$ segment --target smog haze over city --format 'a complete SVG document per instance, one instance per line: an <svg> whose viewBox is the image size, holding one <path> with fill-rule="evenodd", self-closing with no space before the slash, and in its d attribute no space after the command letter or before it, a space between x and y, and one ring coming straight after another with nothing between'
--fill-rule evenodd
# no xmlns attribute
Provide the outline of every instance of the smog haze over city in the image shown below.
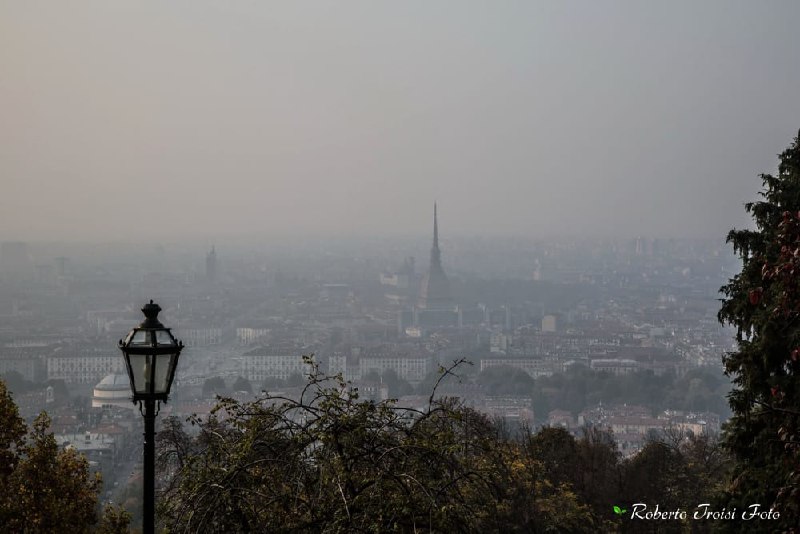
<svg viewBox="0 0 800 534"><path fill-rule="evenodd" d="M717 237L746 222L741 204L756 197L758 173L773 169L775 155L797 127L799 73L795 68L800 39L793 24L800 10L796 2L359 2L135 2L1 2L0 7L0 180L0 239L68 241L306 235L419 235L427 232L429 205L438 198L454 235Z"/></svg>
<svg viewBox="0 0 800 534"><path fill-rule="evenodd" d="M259 487L250 522L269 530L310 532L347 516L341 531L414 531L427 521L431 531L615 531L630 505L654 495L684 508L716 501L737 469L723 434L739 414L729 398L742 368L728 366L742 351L740 317L721 306L746 314L772 306L767 277L791 271L765 262L746 279L750 251L775 244L774 257L800 258L772 223L756 225L744 205L762 197L761 173L783 172L775 184L791 183L800 117L800 1L297 2L183 0L162 2L0 0L0 419L31 424L44 409L59 451L77 450L104 479L88 504L118 505L131 514L134 529L144 525L142 420L130 384L138 366L124 360L147 302L161 306L159 318L184 344L169 395L156 420L158 520L171 531L242 531L229 506L196 501L190 484L210 474L190 470L219 461L222 473L248 472ZM342 486L324 487L331 432L345 427L348 450L332 455L367 464L341 473L389 484L370 506L354 507ZM294 466L308 486L282 490L283 472L247 471L264 460L261 448L235 449L248 440L312 437L298 446L274 445L269 465ZM793 363L759 375L762 407L785 401L790 367L800 372L796 334L784 351ZM529 524L497 515L525 499L551 500L554 517L531 512ZM39 531L3 521L29 513L0 494L0 531ZM670 451L669 476L651 475L665 443ZM255 439L254 412L281 420ZM482 468L501 488L464 487ZM218 432L238 437L216 451L200 438ZM782 227L787 232L800 208L781 204ZM258 507L330 497L332 501L280 509ZM444 432L424 434L434 412ZM146 361L153 378L173 376ZM403 499L424 494L443 501L408 502ZM425 468L447 465L454 480ZM234 491L220 478L215 495ZM0 449L20 457L26 448Z"/></svg>

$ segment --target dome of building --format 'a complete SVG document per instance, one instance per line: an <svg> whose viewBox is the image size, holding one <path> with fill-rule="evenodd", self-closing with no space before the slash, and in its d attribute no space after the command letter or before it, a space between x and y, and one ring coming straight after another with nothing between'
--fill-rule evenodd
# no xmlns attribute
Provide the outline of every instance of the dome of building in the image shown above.
<svg viewBox="0 0 800 534"><path fill-rule="evenodd" d="M107 375L93 388L92 408L100 407L117 406L134 410L135 406L131 400L132 395L129 377L125 374L116 373Z"/></svg>

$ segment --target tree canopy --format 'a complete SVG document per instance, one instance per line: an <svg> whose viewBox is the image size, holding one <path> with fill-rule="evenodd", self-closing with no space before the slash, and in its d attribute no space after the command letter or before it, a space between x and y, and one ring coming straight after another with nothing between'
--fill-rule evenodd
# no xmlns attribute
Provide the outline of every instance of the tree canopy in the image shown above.
<svg viewBox="0 0 800 534"><path fill-rule="evenodd" d="M239 375L231 387L232 391L239 392L243 392L252 393L252 386L249 380Z"/></svg>
<svg viewBox="0 0 800 534"><path fill-rule="evenodd" d="M193 429L186 431L177 419L168 419L157 439L159 466L168 475L159 503L160 519L170 532L224 531L317 532L625 532L629 522L614 513L614 506L641 502L640 491L657 501L672 491L672 502L708 502L724 472L724 459L713 437L681 434L670 443L649 445L641 459L622 460L611 433L588 427L580 439L562 429L546 428L535 434L525 430L511 435L504 426L452 399L429 397L426 407L402 408L395 401L373 402L359 399L356 391L338 379L313 372L299 400L265 395L249 403L222 398L208 418L190 417Z"/></svg>
<svg viewBox="0 0 800 534"><path fill-rule="evenodd" d="M161 518L171 532L204 531L247 532L253 531L396 532L532 531L547 528L555 532L572 532L596 521L588 509L566 485L553 485L544 479L542 464L529 455L520 443L500 439L498 428L481 414L448 399L433 401L424 409L399 408L392 400L378 403L359 400L357 392L341 382L315 374L299 400L266 396L246 404L223 398L211 418L190 420L200 431L194 439L172 427L158 438L160 458L174 464L176 476L159 500Z"/></svg>
<svg viewBox="0 0 800 534"><path fill-rule="evenodd" d="M800 508L797 431L800 426L800 307L800 134L779 157L778 174L761 174L763 189L760 193L762 200L746 204L745 208L753 218L755 229L732 230L727 238L742 261L742 269L721 290L724 295L719 320L736 328L737 350L723 357L726 371L732 378L735 387L728 397L733 415L727 427L725 442L736 460L732 483L728 490L728 505L742 507L757 503L767 507L776 506L781 512L782 525L770 524L770 529L788 529L797 524Z"/></svg>
<svg viewBox="0 0 800 534"><path fill-rule="evenodd" d="M215 376L205 380L203 386L203 395L208 397L217 394L222 394L227 391L227 387L225 381L222 377Z"/></svg>
<svg viewBox="0 0 800 534"><path fill-rule="evenodd" d="M50 419L44 411L36 418L30 430L22 418L4 382L0 379L0 489L0 530L6 532L126 532L130 518L124 511L111 507L106 510L98 527L92 528L98 521L97 496L101 486L100 474L90 474L87 459L72 448L60 449L49 430Z"/></svg>

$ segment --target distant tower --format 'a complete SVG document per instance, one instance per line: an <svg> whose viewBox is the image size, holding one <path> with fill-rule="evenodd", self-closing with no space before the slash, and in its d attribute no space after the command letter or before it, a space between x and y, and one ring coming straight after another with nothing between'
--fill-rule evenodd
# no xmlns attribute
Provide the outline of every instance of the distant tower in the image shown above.
<svg viewBox="0 0 800 534"><path fill-rule="evenodd" d="M422 283L418 306L425 309L452 309L453 305L450 292L450 285L441 263L441 252L439 248L438 237L438 229L437 206L435 202L434 210L433 244L431 250L429 268L422 281Z"/></svg>
<svg viewBox="0 0 800 534"><path fill-rule="evenodd" d="M213 282L216 280L217 272L217 259L215 249L216 248L212 245L211 251L207 254L206 259L206 278L208 282Z"/></svg>

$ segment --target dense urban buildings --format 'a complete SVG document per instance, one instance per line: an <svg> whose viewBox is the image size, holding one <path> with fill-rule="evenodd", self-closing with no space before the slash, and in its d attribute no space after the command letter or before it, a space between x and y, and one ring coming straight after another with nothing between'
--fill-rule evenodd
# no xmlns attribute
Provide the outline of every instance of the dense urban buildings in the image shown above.
<svg viewBox="0 0 800 534"><path fill-rule="evenodd" d="M397 398L401 405L423 407L441 371L464 359L438 387L438 395L453 397L511 425L559 426L577 434L588 425L613 430L623 455L636 454L651 433L679 429L715 434L727 414L724 396L728 386L720 371L720 355L731 348L731 335L716 323L717 290L737 267L721 242L640 238L633 240L534 240L443 237L439 232L440 211L434 206L432 243L426 272L418 274L414 258L423 256L424 241L278 243L261 246L220 243L212 248L151 246L151 253L127 258L127 247L104 250L16 243L1 247L7 258L0 258L0 374L8 381L24 416L31 419L43 408L51 414L57 438L89 453L106 473L108 498L114 498L114 482L124 483L133 467L139 424L116 343L139 319L138 307L157 296L165 318L188 347L179 365L173 397L163 413L182 417L210 412L216 393L249 399L263 390L298 396L307 375L315 369L353 383L365 399ZM644 381L664 395L637 395L631 385ZM42 266L26 273L23 265Z"/></svg>

